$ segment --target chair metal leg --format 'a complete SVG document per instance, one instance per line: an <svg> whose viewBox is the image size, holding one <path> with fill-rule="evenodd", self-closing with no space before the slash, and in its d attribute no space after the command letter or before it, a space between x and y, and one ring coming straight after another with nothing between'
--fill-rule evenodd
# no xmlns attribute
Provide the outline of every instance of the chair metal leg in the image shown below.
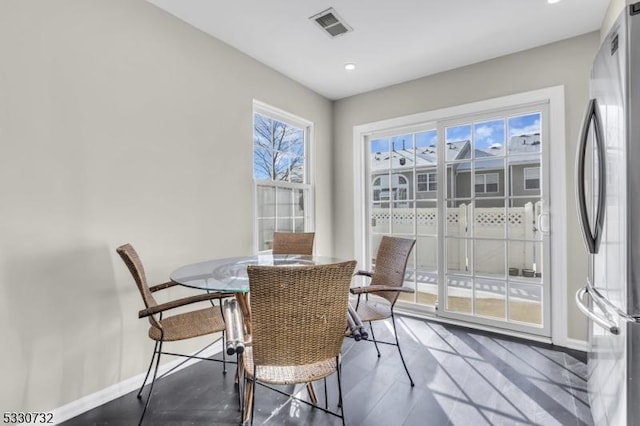
<svg viewBox="0 0 640 426"><path fill-rule="evenodd" d="M399 354L405 370L410 381L411 387L415 386L404 359L399 342L398 337L398 335L395 322L395 318L392 311L391 316L393 326L395 339L397 348L398 348Z"/></svg>
<svg viewBox="0 0 640 426"><path fill-rule="evenodd" d="M373 329L372 323L373 322L369 321L369 325L371 333L371 339L373 342L376 349L378 358L381 357L381 354L379 350L377 342L375 338L374 330Z"/></svg>
<svg viewBox="0 0 640 426"><path fill-rule="evenodd" d="M339 394L338 396L339 400L339 404L341 416L340 417L342 421L342 425L345 426L345 422L344 409L342 395L341 373L341 365L337 356L336 360L337 374L338 386Z"/></svg>
<svg viewBox="0 0 640 426"><path fill-rule="evenodd" d="M323 379L324 383L324 389L325 405L325 409L328 409L328 397L327 386L327 382L326 377Z"/></svg>
<svg viewBox="0 0 640 426"><path fill-rule="evenodd" d="M256 367L254 363L253 373L252 384L251 406L251 423L250 421L251 426L253 426L254 415L255 409L255 397L256 389L255 385L256 381Z"/></svg>
<svg viewBox="0 0 640 426"><path fill-rule="evenodd" d="M160 340L156 359L156 363L153 376L150 387L149 394L146 401L142 414L139 421L138 426L141 425L152 397L153 388L155 383L158 371L162 350L162 340Z"/></svg>
<svg viewBox="0 0 640 426"><path fill-rule="evenodd" d="M153 365L154 360L156 356L157 351L159 342L155 341L154 349L152 355L147 372L137 395L136 395L138 399L140 399L142 394L142 392L146 383Z"/></svg>
<svg viewBox="0 0 640 426"><path fill-rule="evenodd" d="M237 364L235 378L236 383L238 387L238 396L239 408L242 417L243 407L244 401L243 401L244 381L244 375L242 369L243 367L241 355L236 355L237 360Z"/></svg>

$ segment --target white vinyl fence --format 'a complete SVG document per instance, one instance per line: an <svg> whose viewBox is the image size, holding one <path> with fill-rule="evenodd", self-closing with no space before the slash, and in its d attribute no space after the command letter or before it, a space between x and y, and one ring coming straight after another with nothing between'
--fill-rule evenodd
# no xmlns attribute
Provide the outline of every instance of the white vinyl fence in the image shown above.
<svg viewBox="0 0 640 426"><path fill-rule="evenodd" d="M449 270L465 271L468 265L475 265L475 271L487 274L503 274L509 271L505 269L505 254L507 259L507 268L530 269L541 271L542 262L541 243L541 236L538 230L538 223L541 211L541 202L529 203L522 207L473 208L469 205L462 204L458 207L446 209L446 222L447 266ZM383 234L418 235L416 244L417 260L416 269L436 271L436 266L437 240L433 237L421 237L421 235L437 235L437 208L399 208L391 209L373 208L371 214L371 222L375 247ZM505 238L509 240L507 246L503 242ZM475 251L472 246L475 240Z"/></svg>

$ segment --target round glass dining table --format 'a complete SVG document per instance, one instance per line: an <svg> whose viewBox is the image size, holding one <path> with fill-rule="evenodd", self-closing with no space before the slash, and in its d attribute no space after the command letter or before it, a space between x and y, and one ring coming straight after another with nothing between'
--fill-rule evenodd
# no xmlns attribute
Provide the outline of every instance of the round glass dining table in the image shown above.
<svg viewBox="0 0 640 426"><path fill-rule="evenodd" d="M205 261L183 266L171 273L170 278L173 282L185 286L209 291L239 293L245 293L249 291L249 284L247 272L247 266L251 265L270 266L301 266L322 265L338 263L345 260L331 257L318 256L261 254L261 255L225 258Z"/></svg>
<svg viewBox="0 0 640 426"><path fill-rule="evenodd" d="M236 299L244 318L244 325L249 333L251 329L251 316L247 297L249 290L249 281L247 271L249 265L294 267L301 266L323 265L344 262L344 259L320 256L259 254L254 256L234 257L210 260L182 266L170 274L170 279L179 285L209 291L229 293L235 293Z"/></svg>

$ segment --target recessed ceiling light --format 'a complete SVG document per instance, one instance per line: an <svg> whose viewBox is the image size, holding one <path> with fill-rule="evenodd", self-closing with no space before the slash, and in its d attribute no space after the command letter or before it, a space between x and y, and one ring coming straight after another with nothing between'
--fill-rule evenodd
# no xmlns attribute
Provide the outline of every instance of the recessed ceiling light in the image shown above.
<svg viewBox="0 0 640 426"><path fill-rule="evenodd" d="M562 0L548 0L546 1L550 4L554 4L559 2Z"/></svg>
<svg viewBox="0 0 640 426"><path fill-rule="evenodd" d="M350 71L354 70L356 67L355 63L347 63L344 65L345 69L345 70Z"/></svg>

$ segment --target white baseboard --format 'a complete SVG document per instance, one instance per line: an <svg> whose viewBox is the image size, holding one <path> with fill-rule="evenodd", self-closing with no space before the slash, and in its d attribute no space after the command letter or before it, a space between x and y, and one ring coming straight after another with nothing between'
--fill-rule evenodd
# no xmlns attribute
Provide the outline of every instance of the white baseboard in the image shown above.
<svg viewBox="0 0 640 426"><path fill-rule="evenodd" d="M581 340L569 338L567 338L562 346L566 347L570 349L576 350L584 352L588 352L588 342Z"/></svg>
<svg viewBox="0 0 640 426"><path fill-rule="evenodd" d="M138 389L141 385L146 373L146 372L140 374L113 385L52 410L54 422L56 424L63 422ZM197 359L188 360L184 363L184 358L178 358L170 362L160 365L158 372L158 377L174 368L176 369L167 374L172 374L194 364L201 361ZM201 357L209 357L222 351L222 341L220 339L212 345L198 354ZM182 361L184 364L177 367ZM192 356L199 352L194 352Z"/></svg>

